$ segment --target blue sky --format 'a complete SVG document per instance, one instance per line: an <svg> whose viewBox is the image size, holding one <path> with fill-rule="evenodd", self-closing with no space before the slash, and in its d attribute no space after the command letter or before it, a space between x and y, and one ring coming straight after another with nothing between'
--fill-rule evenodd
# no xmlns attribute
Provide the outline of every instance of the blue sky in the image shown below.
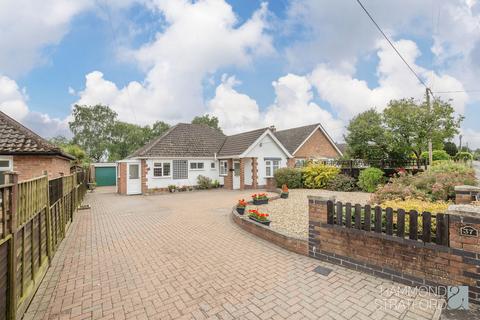
<svg viewBox="0 0 480 320"><path fill-rule="evenodd" d="M78 0L73 4L68 0L26 1L7 1L0 8L0 45L7 50L0 54L0 108L45 136L69 135L68 124L72 104L109 104L122 120L145 124L158 120L169 122L188 121L195 115L207 113L216 115L227 132L235 132L272 124L284 128L321 121L336 140L341 141L345 126L354 115L371 107L382 109L390 99L409 97L421 99L424 89L388 46L355 1L301 0L258 1L228 0L177 1L169 0ZM480 5L476 0L438 1L363 1L409 62L434 91L480 90L477 79L480 75ZM435 95L452 101L459 114L465 115L462 133L471 146L480 147L480 92Z"/></svg>

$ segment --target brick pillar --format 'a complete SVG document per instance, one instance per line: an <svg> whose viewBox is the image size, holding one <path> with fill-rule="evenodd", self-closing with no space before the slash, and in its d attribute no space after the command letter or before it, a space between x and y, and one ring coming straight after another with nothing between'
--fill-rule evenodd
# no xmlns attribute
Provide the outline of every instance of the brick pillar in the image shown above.
<svg viewBox="0 0 480 320"><path fill-rule="evenodd" d="M287 167L292 168L296 167L295 166L295 162L296 162L295 158L291 158L287 160Z"/></svg>
<svg viewBox="0 0 480 320"><path fill-rule="evenodd" d="M455 203L458 204L468 204L475 200L476 196L480 194L480 187L463 185L465 186L455 186Z"/></svg>
<svg viewBox="0 0 480 320"><path fill-rule="evenodd" d="M229 190L232 190L233 188L233 171L230 170L233 168L233 161L232 159L228 159L227 162L227 174L224 178L224 187Z"/></svg>
<svg viewBox="0 0 480 320"><path fill-rule="evenodd" d="M240 190L245 190L245 158L241 158L243 159L240 159Z"/></svg>
<svg viewBox="0 0 480 320"><path fill-rule="evenodd" d="M258 187L258 166L257 159L258 158L254 157L252 159L252 187L253 189L257 189Z"/></svg>
<svg viewBox="0 0 480 320"><path fill-rule="evenodd" d="M480 254L480 207L469 205L453 205L448 208L449 234L449 241L450 247L479 254Z"/></svg>
<svg viewBox="0 0 480 320"><path fill-rule="evenodd" d="M319 249L319 240L318 238L320 230L320 224L327 224L327 202L330 200L335 202L335 197L308 196L309 210L308 209L309 217L309 236L308 240L309 252L309 256L315 256L315 254Z"/></svg>
<svg viewBox="0 0 480 320"><path fill-rule="evenodd" d="M145 158L144 160L143 158L141 161L141 168L140 172L141 176L141 186L142 194L146 194L148 192L147 181L147 174L149 169L148 169Z"/></svg>

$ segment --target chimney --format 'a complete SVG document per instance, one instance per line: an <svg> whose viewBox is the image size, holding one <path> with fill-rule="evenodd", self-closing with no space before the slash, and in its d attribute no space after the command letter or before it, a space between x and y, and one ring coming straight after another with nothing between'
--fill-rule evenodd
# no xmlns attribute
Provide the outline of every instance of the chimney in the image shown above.
<svg viewBox="0 0 480 320"><path fill-rule="evenodd" d="M270 125L272 126L269 126L269 129L273 132L277 131L276 130L275 126L274 125Z"/></svg>

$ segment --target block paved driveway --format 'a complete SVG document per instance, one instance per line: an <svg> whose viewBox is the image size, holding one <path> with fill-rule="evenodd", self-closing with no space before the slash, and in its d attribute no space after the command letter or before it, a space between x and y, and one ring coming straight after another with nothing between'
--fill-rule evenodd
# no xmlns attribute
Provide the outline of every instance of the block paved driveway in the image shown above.
<svg viewBox="0 0 480 320"><path fill-rule="evenodd" d="M88 195L85 200L93 209L79 211L46 276L23 319L303 319L437 319L440 311L427 307L430 297L392 295L388 301L394 301L397 307L384 307L388 294L381 295L382 289L399 285L387 281L289 252L245 232L232 222L230 215L231 206L241 197L248 197L251 192L216 190L149 196L121 196L111 193L111 189L98 190ZM311 270L320 265L334 270L329 276L323 276Z"/></svg>

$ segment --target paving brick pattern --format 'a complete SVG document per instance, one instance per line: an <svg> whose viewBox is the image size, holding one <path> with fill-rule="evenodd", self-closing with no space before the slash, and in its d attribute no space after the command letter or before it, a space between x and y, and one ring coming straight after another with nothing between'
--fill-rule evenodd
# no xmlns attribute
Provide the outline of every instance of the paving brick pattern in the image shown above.
<svg viewBox="0 0 480 320"><path fill-rule="evenodd" d="M399 285L391 282L289 252L245 232L233 223L230 216L230 207L239 197L247 197L251 192L217 190L150 196L126 196L97 192L87 195L86 201L93 209L79 212L67 236L52 262L52 266L23 319L244 319L438 319L439 309L425 307L433 296L408 295L388 296L389 302L394 301L397 308L381 307L386 295L381 296L381 289ZM319 265L334 269L327 277L312 271Z"/></svg>

